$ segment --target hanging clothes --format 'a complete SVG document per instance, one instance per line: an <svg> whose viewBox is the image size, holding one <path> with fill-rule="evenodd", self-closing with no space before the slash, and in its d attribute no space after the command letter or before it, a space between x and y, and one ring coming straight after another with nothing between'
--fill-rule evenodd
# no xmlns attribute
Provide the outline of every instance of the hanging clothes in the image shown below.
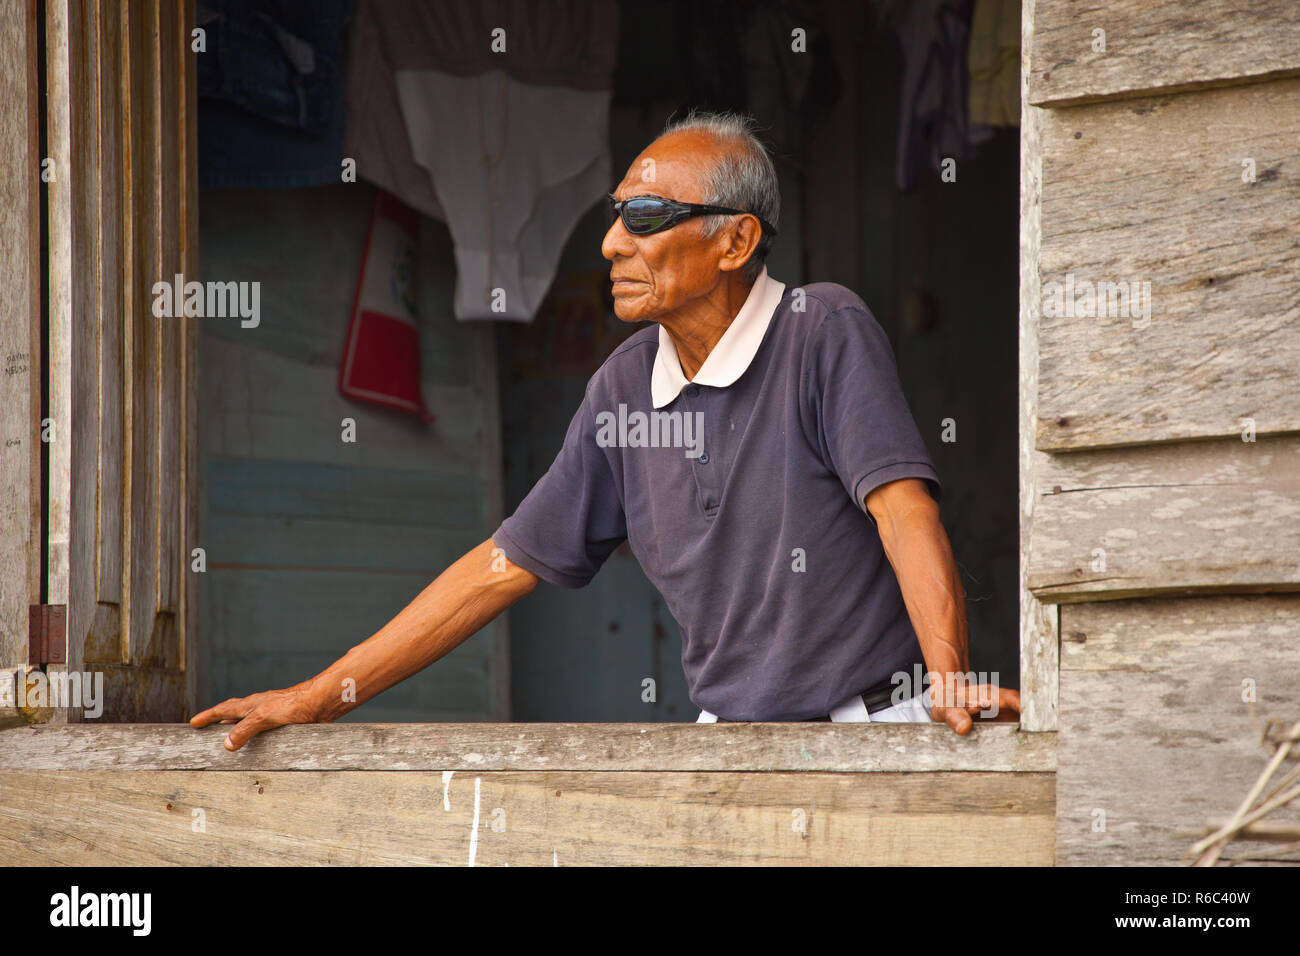
<svg viewBox="0 0 1300 956"><path fill-rule="evenodd" d="M241 187L290 188L340 182L343 150L344 39L351 6L348 0L320 0L311 6L280 0L202 0L196 6L196 24L204 30L205 52L196 56L198 107L198 166L200 187Z"/></svg>
<svg viewBox="0 0 1300 956"><path fill-rule="evenodd" d="M972 11L972 0L913 0L892 6L889 19L901 49L904 64L901 91L896 180L902 191L913 190L926 168L939 171L944 158L963 159L969 154L970 135L969 122L967 47Z"/></svg>
<svg viewBox="0 0 1300 956"><path fill-rule="evenodd" d="M684 115L693 108L748 113L756 119L763 138L780 159L799 162L837 102L843 88L829 37L822 24L820 6L807 0L675 0L670 4L647 9L624 7L622 15L633 20L621 36L616 85L621 101L632 105L657 100L676 102L676 115ZM647 21L645 30L665 31L663 17L671 24L671 36L682 38L680 43L647 42L636 16Z"/></svg>
<svg viewBox="0 0 1300 956"><path fill-rule="evenodd" d="M544 5L517 0L488 3L465 0L423 6L396 0L361 0L357 12L348 85L348 118L344 151L356 160L358 175L379 185L423 213L448 222L459 272L453 310L458 318L532 321L553 279L566 240L581 217L608 190L612 177L608 140L608 114L617 37L617 8L613 0L566 0Z"/></svg>
<svg viewBox="0 0 1300 956"><path fill-rule="evenodd" d="M976 0L971 27L969 49L969 117L972 130L988 127L1010 127L1020 125L1020 0Z"/></svg>
<svg viewBox="0 0 1300 956"><path fill-rule="evenodd" d="M757 118L778 154L801 161L808 145L838 101L842 87L830 41L809 3L769 2L752 7L742 38L746 85L746 110ZM798 37L799 49L795 49L796 30L802 31Z"/></svg>

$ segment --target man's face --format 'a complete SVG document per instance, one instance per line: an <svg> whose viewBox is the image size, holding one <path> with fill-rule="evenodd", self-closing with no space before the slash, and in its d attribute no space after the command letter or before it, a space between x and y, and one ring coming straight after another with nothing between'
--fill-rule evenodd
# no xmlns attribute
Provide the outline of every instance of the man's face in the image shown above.
<svg viewBox="0 0 1300 956"><path fill-rule="evenodd" d="M663 231L647 235L632 235L617 217L602 242L602 255L611 262L611 278L615 312L619 319L629 323L655 319L709 293L722 278L719 263L729 242L725 229L707 239L701 237L704 219L696 216ZM681 132L656 140L635 160L613 194L617 201L644 194L696 204L705 201L700 187L720 146L709 136L693 132Z"/></svg>

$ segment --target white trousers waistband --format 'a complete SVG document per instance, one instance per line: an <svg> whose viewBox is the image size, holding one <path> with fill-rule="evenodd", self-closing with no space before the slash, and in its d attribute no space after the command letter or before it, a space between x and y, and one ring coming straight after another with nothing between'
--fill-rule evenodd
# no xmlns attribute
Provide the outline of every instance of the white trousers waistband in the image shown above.
<svg viewBox="0 0 1300 956"><path fill-rule="evenodd" d="M830 715L832 722L856 723L861 722L931 722L928 688L917 695L873 714L869 714L861 695L855 695L830 710ZM718 718L710 712L702 710L696 723L716 723Z"/></svg>

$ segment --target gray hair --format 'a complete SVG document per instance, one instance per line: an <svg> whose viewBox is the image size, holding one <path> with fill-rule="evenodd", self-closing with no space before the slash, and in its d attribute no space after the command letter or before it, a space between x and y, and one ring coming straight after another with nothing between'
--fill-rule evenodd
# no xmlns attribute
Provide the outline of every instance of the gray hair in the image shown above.
<svg viewBox="0 0 1300 956"><path fill-rule="evenodd" d="M668 123L660 137L684 131L707 133L729 148L722 152L703 183L704 203L749 211L777 228L780 211L780 193L776 170L767 149L756 135L756 123L752 117L734 113L720 113L692 110L685 118ZM751 284L761 273L773 238L766 234L741 271L742 278ZM728 215L703 216L703 237L714 236L734 216Z"/></svg>

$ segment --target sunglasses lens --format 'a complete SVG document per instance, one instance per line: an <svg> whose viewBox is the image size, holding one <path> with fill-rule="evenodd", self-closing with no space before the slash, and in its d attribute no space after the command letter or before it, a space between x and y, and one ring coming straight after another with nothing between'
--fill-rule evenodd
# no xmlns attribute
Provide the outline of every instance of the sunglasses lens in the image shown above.
<svg viewBox="0 0 1300 956"><path fill-rule="evenodd" d="M624 222L630 232L637 234L647 234L666 227L671 224L672 210L668 205L657 199L630 199L624 204L623 211Z"/></svg>

